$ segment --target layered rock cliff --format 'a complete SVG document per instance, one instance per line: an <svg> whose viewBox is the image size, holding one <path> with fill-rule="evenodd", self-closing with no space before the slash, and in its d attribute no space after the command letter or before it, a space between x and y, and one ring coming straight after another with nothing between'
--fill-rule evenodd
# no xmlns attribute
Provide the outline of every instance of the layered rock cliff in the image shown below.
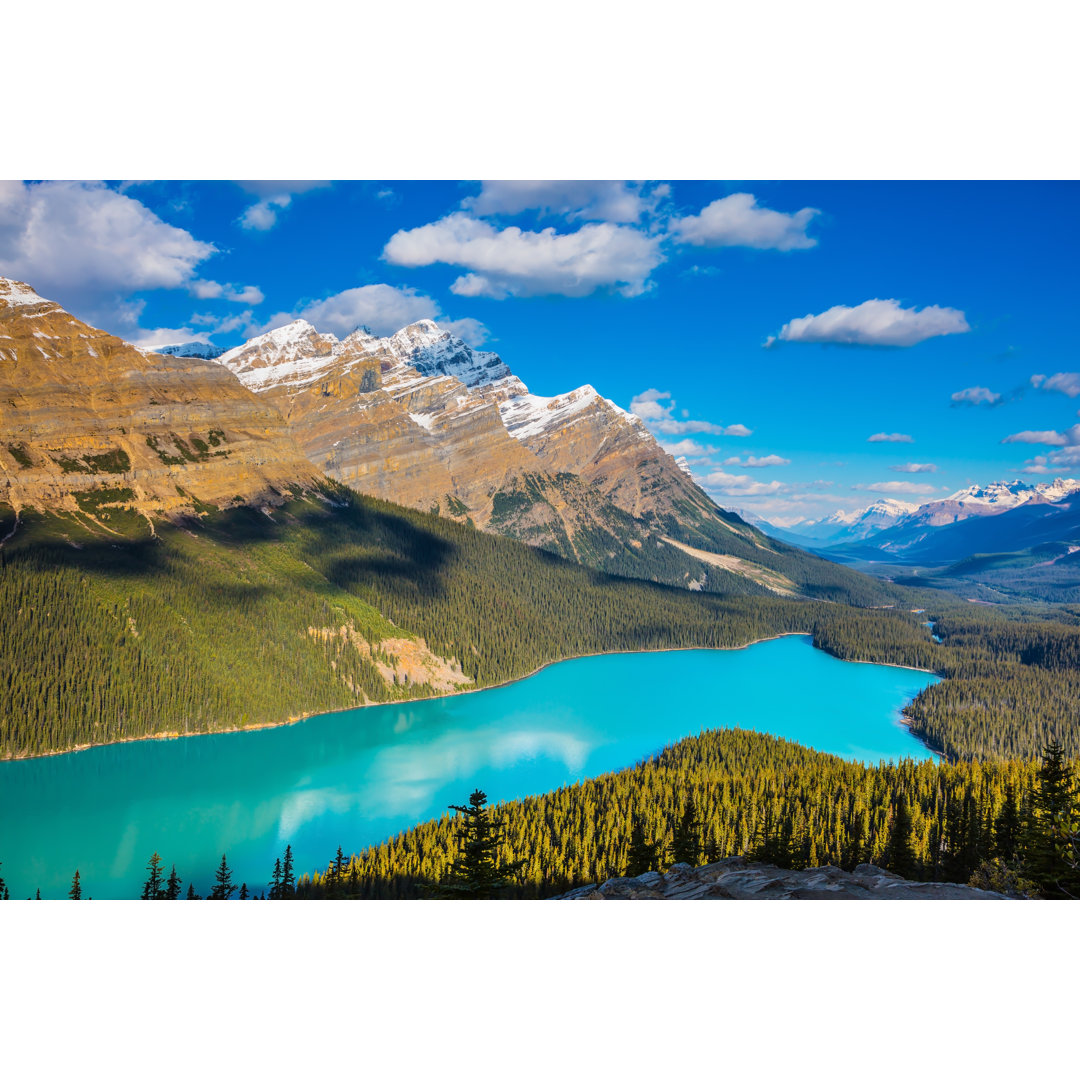
<svg viewBox="0 0 1080 1080"><path fill-rule="evenodd" d="M784 870L768 864L752 862L743 857L732 857L697 869L679 863L663 874L652 872L633 878L612 878L600 885L589 885L555 898L561 900L996 900L1011 899L1005 895L954 883L909 881L875 865L862 864L849 873L831 865L802 870Z"/></svg>
<svg viewBox="0 0 1080 1080"><path fill-rule="evenodd" d="M315 483L320 475L292 441L281 414L270 400L249 391L221 366L202 359L157 355L87 325L25 284L0 277L0 502L15 507L88 513L111 505L150 514L188 510L199 502L222 506L240 502L275 502L287 488Z"/></svg>
<svg viewBox="0 0 1080 1080"><path fill-rule="evenodd" d="M477 351L429 321L417 322L384 339L360 329L340 341L300 320L251 340L219 358L250 389L274 402L309 459L330 475L364 493L473 522L478 527L513 536L593 565L613 567L613 560L657 560L659 546L676 579L688 585L702 574L701 562L673 554L662 542L665 531L708 544L718 531L749 540L755 531L714 505L640 421L586 385L558 397L534 396L495 353Z"/></svg>

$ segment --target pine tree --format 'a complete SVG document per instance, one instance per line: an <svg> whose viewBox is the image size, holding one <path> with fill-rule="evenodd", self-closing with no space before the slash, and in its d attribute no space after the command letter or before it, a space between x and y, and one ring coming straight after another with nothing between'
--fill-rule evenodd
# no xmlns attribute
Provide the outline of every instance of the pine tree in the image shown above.
<svg viewBox="0 0 1080 1080"><path fill-rule="evenodd" d="M459 832L460 850L446 877L439 885L438 892L445 898L470 899L489 899L511 884L510 878L521 868L523 862L514 862L498 866L496 861L505 826L492 819L486 806L487 796L477 788L470 796L468 807L455 805L448 807L461 815Z"/></svg>
<svg viewBox="0 0 1080 1080"><path fill-rule="evenodd" d="M231 884L231 870L227 867L226 855L223 854L221 863L215 873L215 884L212 888L208 899L215 900L228 900L236 890L236 886Z"/></svg>
<svg viewBox="0 0 1080 1080"><path fill-rule="evenodd" d="M165 898L165 892L162 886L161 858L158 853L154 852L147 865L149 876L144 885L141 900L159 900Z"/></svg>
<svg viewBox="0 0 1080 1080"><path fill-rule="evenodd" d="M175 864L173 864L167 882L164 899L174 901L180 899L180 887L182 882L176 871Z"/></svg>
<svg viewBox="0 0 1080 1080"><path fill-rule="evenodd" d="M68 895L71 900L82 900L82 890L80 880L80 875L78 869L75 870L71 887Z"/></svg>
<svg viewBox="0 0 1080 1080"><path fill-rule="evenodd" d="M277 900L281 899L282 880L282 874L281 857L276 857L275 863L269 888L269 899L273 900Z"/></svg>
<svg viewBox="0 0 1080 1080"><path fill-rule="evenodd" d="M1044 897L1050 899L1080 898L1080 867L1078 863L1078 828L1080 824L1080 796L1075 787L1072 767L1068 764L1061 743L1050 742L1044 748L1029 811L1026 832L1025 869L1028 875L1040 888Z"/></svg>
<svg viewBox="0 0 1080 1080"><path fill-rule="evenodd" d="M296 890L296 882L293 867L294 859L290 843L286 847L282 863L282 874L280 899L287 900L295 898Z"/></svg>
<svg viewBox="0 0 1080 1080"><path fill-rule="evenodd" d="M7 899L9 898L6 884L2 876L0 876L0 900ZM1 862L0 866L2 866Z"/></svg>
<svg viewBox="0 0 1080 1080"><path fill-rule="evenodd" d="M1006 785L1004 802L994 825L994 856L1010 862L1017 856L1022 833L1022 820L1014 786L1011 782Z"/></svg>
<svg viewBox="0 0 1080 1080"><path fill-rule="evenodd" d="M701 857L700 825L692 799L687 797L682 817L674 831L671 853L671 857L674 863L684 863L692 867L697 867Z"/></svg>
<svg viewBox="0 0 1080 1080"><path fill-rule="evenodd" d="M640 817L635 817L626 862L620 875L624 877L636 877L653 870L657 869L659 841L646 841L643 822Z"/></svg>
<svg viewBox="0 0 1080 1080"><path fill-rule="evenodd" d="M248 889L245 881L241 886L240 891L238 897L239 900L245 900L249 899Z"/></svg>
<svg viewBox="0 0 1080 1080"><path fill-rule="evenodd" d="M340 898L343 892L344 880L344 869L346 862L342 847L338 846L335 857L330 866L324 880L326 892L326 898L331 899Z"/></svg>
<svg viewBox="0 0 1080 1080"><path fill-rule="evenodd" d="M37 900L41 900L40 888L38 887L36 891L35 899Z"/></svg>
<svg viewBox="0 0 1080 1080"><path fill-rule="evenodd" d="M919 873L919 866L912 842L913 824L906 800L902 794L897 801L884 857L885 866L893 873L908 879L916 879Z"/></svg>
<svg viewBox="0 0 1080 1080"><path fill-rule="evenodd" d="M189 883L189 888L186 895L186 900L197 900L201 899L201 896L195 892L193 884Z"/></svg>

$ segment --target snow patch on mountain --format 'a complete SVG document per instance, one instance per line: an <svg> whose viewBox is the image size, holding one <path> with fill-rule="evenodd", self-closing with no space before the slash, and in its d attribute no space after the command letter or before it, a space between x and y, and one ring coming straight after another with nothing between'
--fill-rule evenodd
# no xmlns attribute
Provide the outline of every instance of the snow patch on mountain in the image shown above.
<svg viewBox="0 0 1080 1080"><path fill-rule="evenodd" d="M0 277L0 298L7 302L11 306L29 306L51 302L40 296L26 283L3 277Z"/></svg>
<svg viewBox="0 0 1080 1080"><path fill-rule="evenodd" d="M156 347L153 351L159 354L183 357L193 357L207 359L216 359L222 356L226 350L212 344L200 342L188 342L190 343L175 344Z"/></svg>

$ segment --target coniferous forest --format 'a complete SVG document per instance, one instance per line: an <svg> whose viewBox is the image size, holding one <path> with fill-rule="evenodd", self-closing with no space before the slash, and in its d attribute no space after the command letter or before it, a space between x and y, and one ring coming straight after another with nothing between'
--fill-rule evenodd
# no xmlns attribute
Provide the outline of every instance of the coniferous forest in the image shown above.
<svg viewBox="0 0 1080 1080"><path fill-rule="evenodd" d="M86 515L25 516L0 554L0 617L5 648L0 656L0 754L17 757L169 732L194 733L280 722L302 714L432 694L432 686L387 676L380 642L421 637L437 655L455 659L473 686L484 686L519 677L554 659L592 652L688 647L733 647L788 631L812 634L816 645L841 658L916 666L943 676L907 708L912 729L948 763L866 767L750 733L724 730L684 741L636 768L500 808L499 867L521 862L504 895L543 897L638 866L661 868L674 850L700 850L702 859L748 853L789 866L891 861L917 879L998 881L1021 892L1049 894L1035 836L1040 755L1052 744L1069 760L1080 754L1080 610L1067 606L976 609L949 598L890 585L889 603L860 607L858 594L841 603L778 597L740 580L732 593L697 592L602 574L514 541L327 485L318 498L297 498L269 513L241 507L147 530L143 519L111 520L108 536ZM327 869L298 875L296 896L424 896L454 869L456 828L448 816L361 853L339 854ZM172 892L162 869L147 898ZM269 880L244 893L281 895ZM345 628L368 644L367 652L349 647ZM1018 839L1004 842L1015 818ZM90 883L72 882L80 897Z"/></svg>

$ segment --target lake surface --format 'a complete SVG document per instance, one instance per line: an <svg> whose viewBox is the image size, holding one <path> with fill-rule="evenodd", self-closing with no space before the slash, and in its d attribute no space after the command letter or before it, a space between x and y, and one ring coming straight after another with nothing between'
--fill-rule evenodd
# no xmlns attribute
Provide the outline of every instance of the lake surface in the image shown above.
<svg viewBox="0 0 1080 1080"><path fill-rule="evenodd" d="M0 763L0 871L15 898L66 896L74 869L79 868L85 897L137 898L153 851L205 896L222 853L227 853L235 884L245 881L256 894L266 887L276 856L291 842L298 873L325 866L340 843L348 854L442 813L479 786L493 802L539 793L635 763L676 740L708 728L737 726L778 735L824 751L863 761L934 757L900 722L900 708L937 677L909 669L842 662L811 646L809 637L790 636L734 651L696 650L600 656L564 661L520 682L476 693L400 705L377 706L311 718L298 724L249 732L128 743L29 761Z"/></svg>

